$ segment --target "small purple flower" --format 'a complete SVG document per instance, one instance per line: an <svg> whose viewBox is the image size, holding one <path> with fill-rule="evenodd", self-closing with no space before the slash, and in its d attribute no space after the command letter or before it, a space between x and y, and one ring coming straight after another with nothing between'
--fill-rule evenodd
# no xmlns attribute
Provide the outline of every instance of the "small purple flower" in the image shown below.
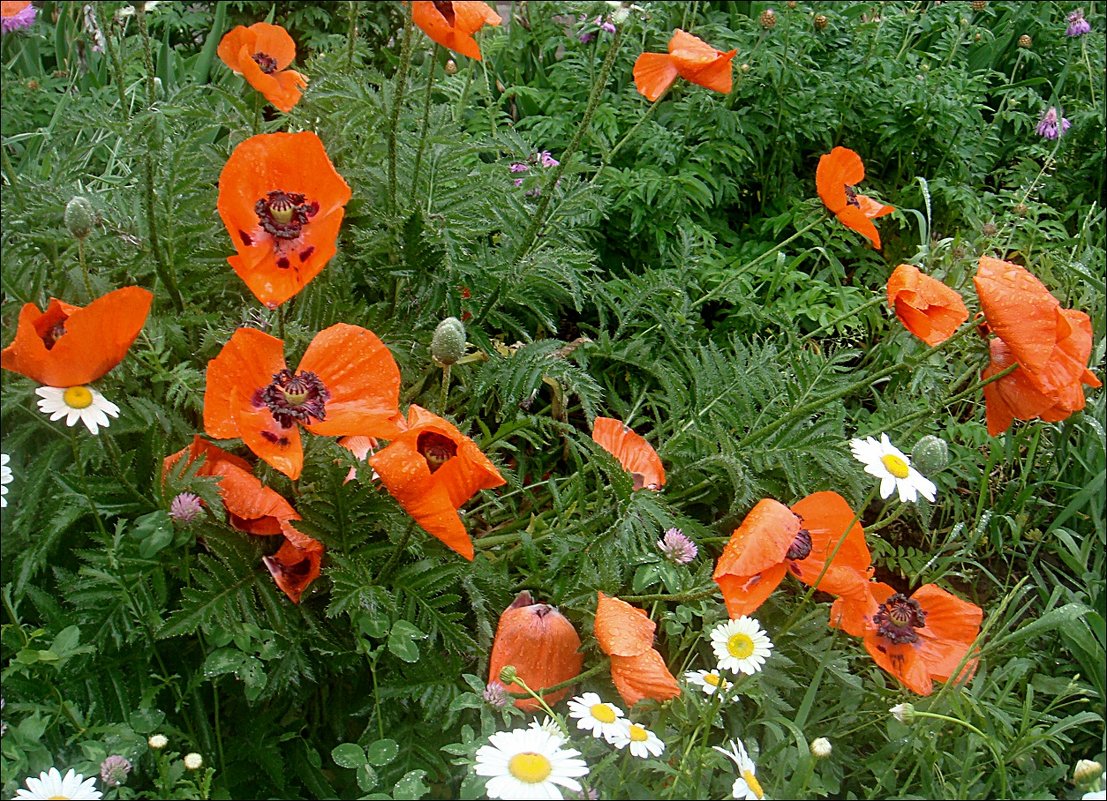
<svg viewBox="0 0 1107 801"><path fill-rule="evenodd" d="M1054 106L1049 108L1037 126L1036 129L1037 134L1049 140L1056 140L1071 128L1071 122L1062 116Z"/></svg>
<svg viewBox="0 0 1107 801"><path fill-rule="evenodd" d="M558 166L560 162L552 157L551 153L548 151L543 151L538 154L538 160L541 166L546 168Z"/></svg>
<svg viewBox="0 0 1107 801"><path fill-rule="evenodd" d="M657 542L657 546L665 558L676 564L686 564L695 559L698 553L698 547L678 528L671 528L666 531L663 539Z"/></svg>
<svg viewBox="0 0 1107 801"><path fill-rule="evenodd" d="M131 762L121 755L110 755L102 763L100 769L100 776L103 784L107 787L114 787L119 786L125 783L132 768Z"/></svg>
<svg viewBox="0 0 1107 801"><path fill-rule="evenodd" d="M33 5L30 5L11 16L3 16L0 20L0 27L3 33L8 33L12 31L26 29L32 25L36 18L37 10Z"/></svg>
<svg viewBox="0 0 1107 801"><path fill-rule="evenodd" d="M587 44L591 42L595 39L595 33L591 31L584 31L579 34L578 39L582 44Z"/></svg>
<svg viewBox="0 0 1107 801"><path fill-rule="evenodd" d="M513 173L527 172L530 168L528 164L520 162L516 162L511 164L509 169Z"/></svg>
<svg viewBox="0 0 1107 801"><path fill-rule="evenodd" d="M506 688L501 682L493 680L487 684L485 689L482 695L485 702L494 707L498 708L502 708L506 706L510 699Z"/></svg>
<svg viewBox="0 0 1107 801"><path fill-rule="evenodd" d="M513 182L515 187L517 188L522 186L524 182L524 179L520 177L521 178L515 178Z"/></svg>
<svg viewBox="0 0 1107 801"><path fill-rule="evenodd" d="M1083 36L1091 31L1090 23L1085 19L1083 9L1078 9L1068 14L1068 26L1066 30L1066 36L1074 38Z"/></svg>
<svg viewBox="0 0 1107 801"><path fill-rule="evenodd" d="M202 513L202 505L200 497L190 492L184 492L177 495L170 504L169 516L177 523L187 525L193 522Z"/></svg>
<svg viewBox="0 0 1107 801"><path fill-rule="evenodd" d="M597 24L599 24L600 29L609 34L614 34L616 31L616 26L608 20L604 20L600 18L597 18Z"/></svg>

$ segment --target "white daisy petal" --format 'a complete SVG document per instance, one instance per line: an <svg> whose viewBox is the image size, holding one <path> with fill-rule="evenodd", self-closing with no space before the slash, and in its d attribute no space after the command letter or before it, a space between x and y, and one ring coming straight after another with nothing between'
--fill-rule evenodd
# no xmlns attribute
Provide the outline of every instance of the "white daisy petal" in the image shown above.
<svg viewBox="0 0 1107 801"><path fill-rule="evenodd" d="M879 493L882 499L889 498L897 489L900 502L916 502L920 493L930 501L934 501L936 497L936 486L911 466L910 458L890 442L886 433L882 433L879 442L869 437L865 440L855 439L849 441L850 449L854 456L864 464L864 469L867 474L880 478Z"/></svg>
<svg viewBox="0 0 1107 801"><path fill-rule="evenodd" d="M91 386L75 386L67 388L49 387L40 387L35 390L40 399L37 404L42 413L50 415L51 421L57 421L64 417L67 426L72 427L79 421L83 423L93 435L97 435L100 429L109 427L109 417L119 417L119 407L107 399Z"/></svg>
<svg viewBox="0 0 1107 801"><path fill-rule="evenodd" d="M77 774L70 768L63 777L56 768L52 767L48 772L42 772L38 778L29 777L25 780L26 788L17 790L16 799L73 799L79 801L87 799L94 801L101 799L102 793L95 788L95 778L85 779L82 774Z"/></svg>
<svg viewBox="0 0 1107 801"><path fill-rule="evenodd" d="M713 650L719 661L719 669L751 675L760 670L773 648L773 644L765 631L761 629L757 620L744 616L737 619L724 622L713 629L710 636Z"/></svg>
<svg viewBox="0 0 1107 801"><path fill-rule="evenodd" d="M569 717L577 719L577 729L588 730L596 739L601 737L608 742L612 742L611 737L619 724L619 720L624 714L622 710L612 704L603 702L599 695L593 692L587 692L568 701Z"/></svg>
<svg viewBox="0 0 1107 801"><path fill-rule="evenodd" d="M558 785L578 792L582 786L575 779L588 774L588 767L577 750L561 748L564 740L537 725L529 728L491 734L488 745L481 746L476 752L474 770L476 775L489 777L485 787L486 795L492 799L562 799Z"/></svg>
<svg viewBox="0 0 1107 801"><path fill-rule="evenodd" d="M897 482L894 476L888 475L882 477L879 489L880 498L884 499L890 497L897 487Z"/></svg>

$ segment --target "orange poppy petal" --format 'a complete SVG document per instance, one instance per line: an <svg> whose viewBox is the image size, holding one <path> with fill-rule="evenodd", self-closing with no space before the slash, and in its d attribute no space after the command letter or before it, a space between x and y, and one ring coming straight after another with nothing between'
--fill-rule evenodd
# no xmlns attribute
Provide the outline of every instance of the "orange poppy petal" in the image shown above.
<svg viewBox="0 0 1107 801"><path fill-rule="evenodd" d="M637 656L625 656L611 655L610 662L612 681L629 709L646 697L661 702L677 697L681 694L680 686L667 668L661 656L656 650L651 649Z"/></svg>
<svg viewBox="0 0 1107 801"><path fill-rule="evenodd" d="M782 562L751 575L740 575L726 574L717 576L714 580L722 592L729 617L735 619L743 615L750 615L759 608L780 583L788 570L788 565Z"/></svg>
<svg viewBox="0 0 1107 801"><path fill-rule="evenodd" d="M238 403L242 393L234 389L232 396L234 423L243 442L254 454L291 479L296 480L300 477L303 465L303 455L301 434L298 426L283 427L275 420L267 407L254 408L249 402Z"/></svg>
<svg viewBox="0 0 1107 801"><path fill-rule="evenodd" d="M596 417L594 423L592 437L595 442L615 457L627 472L631 473L635 483L635 488L660 489L666 481L663 463L654 449L646 440L620 421L612 418Z"/></svg>
<svg viewBox="0 0 1107 801"><path fill-rule="evenodd" d="M732 86L732 60L737 51L733 50L726 53L717 50L698 38L678 28L669 42L669 54L679 75L692 82L704 87L725 93L730 93Z"/></svg>
<svg viewBox="0 0 1107 801"><path fill-rule="evenodd" d="M1008 345L1020 365L1032 372L1042 371L1051 359L1057 340L1058 312L1060 304L1040 281L1027 270L1019 265L982 255L974 281L981 306L991 330Z"/></svg>
<svg viewBox="0 0 1107 801"><path fill-rule="evenodd" d="M921 696L929 696L933 691L933 678L928 669L926 661L922 659L918 651L910 645L876 643L867 636L864 641L864 646L876 664L897 679L908 689Z"/></svg>
<svg viewBox="0 0 1107 801"><path fill-rule="evenodd" d="M482 57L479 46L471 36L485 24L496 25L501 24L501 17L485 3L472 0L436 4L427 0L417 0L413 4L413 22L435 42L449 49L479 61Z"/></svg>
<svg viewBox="0 0 1107 801"><path fill-rule="evenodd" d="M240 437L235 413L247 414L253 410L253 395L269 384L275 374L286 368L282 341L255 329L239 328L224 346L218 355L208 363L204 405L204 425L208 435L221 439Z"/></svg>
<svg viewBox="0 0 1107 801"><path fill-rule="evenodd" d="M858 194L855 198L862 212L868 218L873 219L888 215L894 212L895 208L889 205L885 205L866 196Z"/></svg>
<svg viewBox="0 0 1107 801"><path fill-rule="evenodd" d="M523 592L500 616L490 658L489 681L497 681L501 670L508 665L514 666L517 674L531 689L537 691L569 680L580 674L584 657L579 651L581 642L571 622L553 606L532 602L529 593ZM535 711L541 707L537 699L529 697L515 699L515 706L526 711ZM557 703L569 693L569 687L555 692L541 694L547 705ZM516 682L506 687L510 692L523 692L523 688Z"/></svg>
<svg viewBox="0 0 1107 801"><path fill-rule="evenodd" d="M220 41L217 50L217 55L235 74L242 74L242 62L252 54L256 36L249 28L239 25L227 32Z"/></svg>
<svg viewBox="0 0 1107 801"><path fill-rule="evenodd" d="M737 51L733 50L726 53L722 53L710 64L702 67L686 68L682 69L679 60L677 64L678 70L682 76L691 82L708 89L727 94L731 92L733 84L733 77L732 60Z"/></svg>
<svg viewBox="0 0 1107 801"><path fill-rule="evenodd" d="M398 411L400 380L400 372L389 350L373 332L358 326L340 323L318 332L301 359L299 370L313 372L320 378L330 395L325 404L326 419L305 425L314 434L328 436L362 435L393 438L400 432L393 420Z"/></svg>
<svg viewBox="0 0 1107 801"><path fill-rule="evenodd" d="M789 508L772 499L763 499L755 505L732 535L716 565L714 576L717 583L720 577L727 576L750 577L783 563L788 550L795 540L801 528L800 520Z"/></svg>
<svg viewBox="0 0 1107 801"><path fill-rule="evenodd" d="M1007 430L1014 419L1027 420L1039 418L1047 422L1055 422L1067 418L1074 410L1061 407L1050 397L1042 393L1030 379L1026 370L1018 367L1014 372L985 386L983 390L986 406L987 425L990 436L997 436ZM982 374L982 378L987 379L1016 363L1012 352L1001 339L992 339L990 344L991 362ZM1083 408L1083 395L1081 391L1079 406Z"/></svg>
<svg viewBox="0 0 1107 801"><path fill-rule="evenodd" d="M878 610L878 605L872 594L871 584L865 576L855 573L852 583L844 579L839 580L838 585L839 596L831 606L829 624L833 628L840 628L855 637L863 637L872 624L872 618Z"/></svg>
<svg viewBox="0 0 1107 801"><path fill-rule="evenodd" d="M983 613L981 608L952 594L933 584L927 584L916 590L912 597L927 613L924 631L929 638L946 642L958 642L964 644L971 644L979 634Z"/></svg>
<svg viewBox="0 0 1107 801"><path fill-rule="evenodd" d="M864 179L865 172L863 162L857 153L845 147L835 147L830 153L821 156L816 171L816 181L818 194L824 203L831 212L837 214L848 206L845 186L855 186Z"/></svg>
<svg viewBox="0 0 1107 801"><path fill-rule="evenodd" d="M419 435L425 431L432 431L448 438L454 443L457 449L456 455L445 462L434 473L434 480L444 487L454 508L458 508L470 499L477 491L497 487L506 483L496 467L479 449L474 442L446 420L412 403L409 408L405 436L417 444Z"/></svg>
<svg viewBox="0 0 1107 801"><path fill-rule="evenodd" d="M650 53L643 53L637 59L633 68L633 75L637 91L650 101L655 101L668 90L678 76L677 68L671 56L666 54Z"/></svg>
<svg viewBox="0 0 1107 801"><path fill-rule="evenodd" d="M790 562L791 572L809 586L818 578L831 554L837 551L830 567L819 582L817 589L837 595L850 590L860 575L864 580L873 573L871 554L866 543L863 529L853 511L845 500L835 492L825 491L812 494L793 505L791 510L802 518L801 526L811 534L812 550L806 559Z"/></svg>
<svg viewBox="0 0 1107 801"><path fill-rule="evenodd" d="M597 592L597 606L594 625L594 633L601 650L609 656L633 657L651 650L656 626L645 612L615 597L606 596L603 592Z"/></svg>
<svg viewBox="0 0 1107 801"><path fill-rule="evenodd" d="M899 319L910 332L933 347L949 338L968 318L969 313L959 293L938 280L924 274L912 265L902 264L895 269L887 284L887 296Z"/></svg>
<svg viewBox="0 0 1107 801"><path fill-rule="evenodd" d="M848 205L836 214L837 219L845 226L869 239L875 249L880 250L882 246L879 233L876 227L860 208Z"/></svg>
<svg viewBox="0 0 1107 801"><path fill-rule="evenodd" d="M66 387L90 383L100 378L120 363L143 327L153 299L152 293L140 287L126 287L106 294L83 308L52 299L45 312L40 312L33 302L21 308L15 339L0 354L0 365L48 386ZM47 349L45 336L53 342Z"/></svg>
<svg viewBox="0 0 1107 801"><path fill-rule="evenodd" d="M295 529L289 521L283 521L282 530L286 539L277 552L271 556L263 557L263 562L277 585L293 603L299 603L303 592L321 573L321 562L324 549L321 543Z"/></svg>
<svg viewBox="0 0 1107 801"><path fill-rule="evenodd" d="M275 59L277 70L284 70L296 58L296 45L286 29L280 26L263 22L252 24L249 29L254 35L253 49L255 53L261 53Z"/></svg>
<svg viewBox="0 0 1107 801"><path fill-rule="evenodd" d="M7 18L14 16L23 11L31 5L30 0L4 0L0 5L0 16Z"/></svg>
<svg viewBox="0 0 1107 801"><path fill-rule="evenodd" d="M291 505L278 493L265 485L251 473L228 461L219 460L212 465L210 475L220 476L219 491L233 527L252 534L269 535L280 533L282 520L299 518Z"/></svg>
<svg viewBox="0 0 1107 801"><path fill-rule="evenodd" d="M721 52L699 38L683 30L678 28L674 32L668 44L668 52L675 59L690 64L705 64L714 60Z"/></svg>

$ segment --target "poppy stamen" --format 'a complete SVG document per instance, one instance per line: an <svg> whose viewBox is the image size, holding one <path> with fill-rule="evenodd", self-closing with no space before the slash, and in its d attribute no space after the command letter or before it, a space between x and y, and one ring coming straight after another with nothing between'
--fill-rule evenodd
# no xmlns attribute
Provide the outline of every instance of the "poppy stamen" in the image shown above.
<svg viewBox="0 0 1107 801"><path fill-rule="evenodd" d="M457 454L457 444L450 438L433 431L425 431L419 434L417 441L417 450L425 459L432 474L442 467L446 462Z"/></svg>
<svg viewBox="0 0 1107 801"><path fill-rule="evenodd" d="M854 187L846 184L844 187L848 205L860 208L861 205L857 197L857 193Z"/></svg>
<svg viewBox="0 0 1107 801"><path fill-rule="evenodd" d="M308 202L303 194L275 190L267 193L266 197L259 199L255 204L255 210L262 228L270 234L280 240L294 240L300 236L302 229L319 210L319 204L315 202Z"/></svg>
<svg viewBox="0 0 1107 801"><path fill-rule="evenodd" d="M879 635L898 645L917 642L920 635L914 630L925 626L926 611L922 609L919 603L901 593L896 593L881 605L880 609L872 619L877 626Z"/></svg>
<svg viewBox="0 0 1107 801"><path fill-rule="evenodd" d="M268 75L277 71L277 62L275 58L261 51L255 53L251 55L252 60L256 63L263 73Z"/></svg>
<svg viewBox="0 0 1107 801"><path fill-rule="evenodd" d="M809 531L805 529L800 529L793 541L786 554L786 559L796 561L805 559L810 555L813 545L812 537Z"/></svg>
<svg viewBox="0 0 1107 801"><path fill-rule="evenodd" d="M51 350L55 346L57 341L67 332L63 321L57 323L53 326L41 337L43 341L44 345L47 350Z"/></svg>
<svg viewBox="0 0 1107 801"><path fill-rule="evenodd" d="M309 371L294 373L286 368L275 374L272 383L262 390L260 399L270 410L275 420L284 428L289 428L296 423L309 424L314 420L322 421L326 418L325 403L332 396L317 375Z"/></svg>

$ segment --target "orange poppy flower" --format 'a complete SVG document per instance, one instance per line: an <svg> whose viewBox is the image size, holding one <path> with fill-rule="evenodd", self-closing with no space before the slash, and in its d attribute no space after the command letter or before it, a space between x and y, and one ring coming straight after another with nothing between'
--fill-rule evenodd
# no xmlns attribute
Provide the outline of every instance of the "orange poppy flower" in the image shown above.
<svg viewBox="0 0 1107 801"><path fill-rule="evenodd" d="M379 443L375 438L364 436L346 436L339 439L338 444L351 452L357 460L364 461L378 449ZM350 468L343 483L348 483L357 477L357 466ZM374 478L378 477L374 473Z"/></svg>
<svg viewBox="0 0 1107 801"><path fill-rule="evenodd" d="M656 101L672 84L678 76L698 85L726 94L730 93L732 86L732 70L731 63L737 51L733 50L725 52L717 50L698 38L680 29L676 29L668 44L668 54L642 53L635 62L633 74L637 91L651 101Z"/></svg>
<svg viewBox="0 0 1107 801"><path fill-rule="evenodd" d="M489 681L495 681L504 667L510 665L515 667L517 675L534 691L567 681L579 675L583 662L583 656L579 651L581 643L575 628L554 606L534 602L528 592L523 591L500 617L493 645L489 670ZM542 707L534 697L515 698L515 706L527 712L536 711ZM541 695L548 705L552 705L566 696L570 690L566 688L555 692ZM506 686L509 692L524 692L520 685L515 683Z"/></svg>
<svg viewBox="0 0 1107 801"><path fill-rule="evenodd" d="M1021 380L1008 382L1008 387L1020 387L1028 384L1060 410L1075 411L1083 408L1085 403L1083 385L1098 387L1101 383L1087 367L1091 351L1092 328L1088 316L1080 311L1064 309L1043 284L1024 267L989 257L981 257L974 282L990 330L1004 342L1010 354L1020 367ZM1017 388L1008 403L1019 418L1030 405L1029 399L1016 400L1015 396L1025 394ZM999 360L993 349L993 365L1000 361L1012 363L1001 350Z"/></svg>
<svg viewBox="0 0 1107 801"><path fill-rule="evenodd" d="M974 604L962 600L933 584L921 586L910 598L886 584L877 582L868 585L868 613L863 634L865 648L880 667L894 676L911 691L924 696L931 694L933 681L947 682L970 650L980 631L983 610ZM969 659L958 678L959 682L968 680L975 671L976 661Z"/></svg>
<svg viewBox="0 0 1107 801"><path fill-rule="evenodd" d="M286 69L296 57L296 46L289 34L282 26L260 22L248 27L238 26L227 33L220 42L217 52L222 61L235 73L241 75L274 106L286 113L296 105L308 83L306 77L295 71Z"/></svg>
<svg viewBox="0 0 1107 801"><path fill-rule="evenodd" d="M292 479L300 477L303 461L299 425L322 436L358 435L391 437L399 431L393 419L397 413L400 373L388 349L371 331L341 322L318 333L305 352L296 373L288 369L284 359L282 341L255 329L238 329L216 357L208 363L204 408L204 426L210 436L221 439L240 438L256 455Z"/></svg>
<svg viewBox="0 0 1107 801"><path fill-rule="evenodd" d="M656 626L644 612L617 598L599 592L593 632L602 651L609 656L613 683L628 707L632 707L645 697L661 702L681 695L680 686L669 671L659 652L652 648Z"/></svg>
<svg viewBox="0 0 1107 801"><path fill-rule="evenodd" d="M14 341L0 353L0 366L51 387L67 387L88 384L100 378L120 363L143 326L153 299L152 293L140 287L126 287L106 294L83 308L52 298L43 312L33 303L27 303L21 309Z"/></svg>
<svg viewBox="0 0 1107 801"><path fill-rule="evenodd" d="M392 440L389 445L369 458L369 462L389 492L412 518L429 533L470 561L474 558L474 547L457 510L479 490L493 488L506 483L496 468L472 441L446 420L414 404L408 410L406 429Z"/></svg>
<svg viewBox="0 0 1107 801"><path fill-rule="evenodd" d="M472 35L486 25L499 26L503 20L489 4L473 0L456 0L452 2L436 0L417 0L413 5L412 13L414 23L435 42L453 51L477 60L482 60L481 50Z"/></svg>
<svg viewBox="0 0 1107 801"><path fill-rule="evenodd" d="M816 586L819 590L837 595L854 591L872 575L871 555L865 541L864 532L853 511L841 496L833 492L818 492L797 502L791 509L772 499L760 500L733 533L717 563L713 576L723 595L731 619L751 614L764 602L789 571L805 584ZM837 552L829 567L827 561L836 548Z"/></svg>
<svg viewBox="0 0 1107 801"><path fill-rule="evenodd" d="M616 458L626 471L632 475L634 490L643 489L660 490L666 482L664 466L659 456L646 440L620 421L613 418L595 417L592 438L597 444Z"/></svg>
<svg viewBox="0 0 1107 801"><path fill-rule="evenodd" d="M304 288L336 253L336 239L352 191L332 165L318 135L308 132L262 134L249 138L237 146L220 174L217 208L238 253L228 258L229 264L261 302L274 309Z"/></svg>
<svg viewBox="0 0 1107 801"><path fill-rule="evenodd" d="M887 286L888 302L903 325L913 334L932 347L949 338L968 318L969 314L960 294L940 281L924 274L914 265L900 264L889 278Z"/></svg>
<svg viewBox="0 0 1107 801"><path fill-rule="evenodd" d="M235 529L256 535L283 535L284 541L273 556L263 557L263 562L277 585L294 603L298 603L303 591L320 575L323 544L302 533L291 524L301 518L282 496L264 485L252 473L249 463L196 436L190 446L165 458L163 462L163 477L183 456L189 464L202 456L204 460L196 475L219 477L219 493L228 514L228 524Z"/></svg>
<svg viewBox="0 0 1107 801"><path fill-rule="evenodd" d="M31 5L30 0L4 0L0 5L0 17L7 18L13 17L25 10Z"/></svg>
<svg viewBox="0 0 1107 801"><path fill-rule="evenodd" d="M843 225L868 238L876 250L882 247L879 233L871 220L892 213L895 209L857 193L854 187L864 179L865 173L863 162L857 153L844 147L835 147L831 152L820 157L816 173L816 181L818 194L826 206Z"/></svg>

